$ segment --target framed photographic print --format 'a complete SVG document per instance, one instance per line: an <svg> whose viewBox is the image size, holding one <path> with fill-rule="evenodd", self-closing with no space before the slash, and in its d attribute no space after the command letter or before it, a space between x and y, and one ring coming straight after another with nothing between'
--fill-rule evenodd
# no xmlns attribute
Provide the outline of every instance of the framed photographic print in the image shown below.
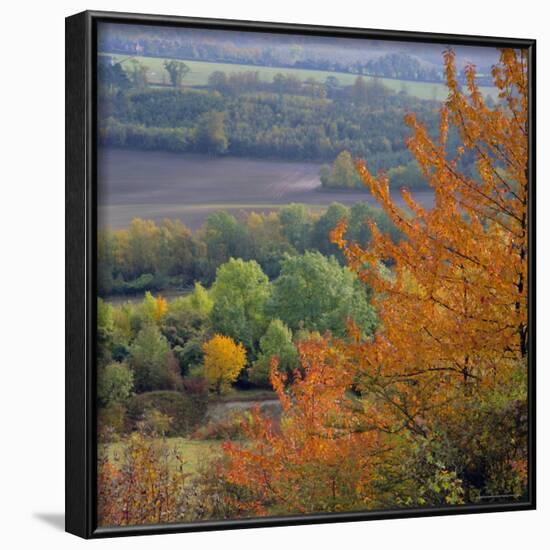
<svg viewBox="0 0 550 550"><path fill-rule="evenodd" d="M66 525L68 531L85 538L142 534L531 509L535 508L535 41L526 40L97 12L84 12L66 20L66 249L67 253L66 396Z"/></svg>

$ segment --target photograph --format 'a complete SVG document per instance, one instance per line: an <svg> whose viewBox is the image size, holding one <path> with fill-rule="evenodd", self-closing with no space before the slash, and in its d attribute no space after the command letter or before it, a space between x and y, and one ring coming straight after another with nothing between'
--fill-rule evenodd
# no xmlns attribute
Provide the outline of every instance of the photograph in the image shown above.
<svg viewBox="0 0 550 550"><path fill-rule="evenodd" d="M520 506L533 504L531 317L531 160L532 68L529 48L453 39L388 37L249 26L239 30L210 25L100 18L95 24L93 61L95 203L93 296L94 306L94 516L100 529L177 524L195 525L275 518L338 517L351 514L422 512Z"/></svg>

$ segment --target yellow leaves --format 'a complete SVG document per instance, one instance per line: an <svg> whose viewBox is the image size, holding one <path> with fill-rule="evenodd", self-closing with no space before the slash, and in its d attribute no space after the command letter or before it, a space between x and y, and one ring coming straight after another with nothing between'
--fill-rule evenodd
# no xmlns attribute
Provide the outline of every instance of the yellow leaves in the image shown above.
<svg viewBox="0 0 550 550"><path fill-rule="evenodd" d="M203 344L204 358L204 374L211 388L215 390L218 394L227 389L228 385L236 380L239 374L244 367L246 362L246 352L242 344L236 344L230 337L218 334Z"/></svg>
<svg viewBox="0 0 550 550"><path fill-rule="evenodd" d="M161 320L166 314L168 310L168 303L166 299L159 295L155 300L154 318L157 322Z"/></svg>

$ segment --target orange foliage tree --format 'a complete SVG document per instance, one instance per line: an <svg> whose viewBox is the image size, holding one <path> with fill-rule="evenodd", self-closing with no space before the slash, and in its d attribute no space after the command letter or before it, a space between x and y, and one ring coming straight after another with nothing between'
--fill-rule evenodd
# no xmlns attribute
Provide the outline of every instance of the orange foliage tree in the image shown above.
<svg viewBox="0 0 550 550"><path fill-rule="evenodd" d="M266 514L269 510L290 513L305 513L369 508L372 499L371 488L375 461L384 450L377 432L365 423L365 411L362 404L354 403L347 391L352 381L353 371L343 361L337 349L328 345L326 340L319 338L301 342L298 346L303 372L297 371L288 395L285 390L286 375L280 372L274 358L271 370L271 382L282 405L283 415L280 423L262 416L257 408L243 428L248 440L243 446L232 442L224 443L224 450L229 462L226 467L226 477L229 482L247 488L252 496L248 501L240 503L244 513ZM369 417L375 415L375 410L368 410Z"/></svg>
<svg viewBox="0 0 550 550"><path fill-rule="evenodd" d="M230 460L226 475L231 482L256 490L261 502L289 512L364 508L389 505L455 504L498 493L517 499L526 491L526 384L528 337L527 314L528 98L527 51L504 50L492 73L499 96L498 106L490 109L476 85L474 66L466 67L467 93L462 92L457 80L453 51L444 54L449 97L442 108L439 136L434 139L412 113L405 118L413 133L407 143L434 192L434 208L423 209L405 189L401 192L408 209L398 208L390 195L387 175L372 176L363 160L357 163L358 173L404 238L397 244L371 224L372 240L367 249L347 240L345 220L332 233L331 238L343 251L350 268L374 290L374 302L380 315L380 330L367 341L351 323L346 341L332 340L313 350L301 350L304 375L290 388L291 398L284 393L282 379L275 375L272 382L284 407L280 432L256 415L250 434L252 442L245 447L225 446ZM477 159L475 176L460 171L460 158L468 150ZM459 133L463 145L451 152L446 142L450 125ZM376 451L385 453L382 462L375 461Z"/></svg>
<svg viewBox="0 0 550 550"><path fill-rule="evenodd" d="M397 207L391 197L387 177L383 174L373 177L363 160L357 163L358 173L405 238L397 244L371 224L373 238L367 250L345 239L345 223L340 223L331 236L344 252L350 267L375 290L375 301L383 327L371 343L356 342L342 350L364 375L364 391L373 393L385 406L388 429L395 429L396 423L424 437L445 425L468 431L462 423L475 400L489 401L502 392L515 392L515 401L525 398L528 339L527 311L528 225L528 95L526 51L503 50L493 74L500 101L495 109L488 108L475 82L475 68L470 66L465 69L468 93L463 93L457 81L453 51L444 53L449 97L441 112L440 132L437 140L428 135L426 127L409 114L405 120L414 132L407 143L435 194L433 209L423 209L405 189L401 194L410 212ZM459 159L467 149L475 155L477 174L472 176L459 171ZM463 145L450 155L446 146L450 123L459 132ZM520 464L525 461L526 449L520 445L516 452L505 452L510 464ZM384 275L379 267L383 262L391 264L391 276Z"/></svg>
<svg viewBox="0 0 550 550"><path fill-rule="evenodd" d="M461 92L457 81L452 50L445 53L445 59L449 98L441 113L440 135L437 142L429 136L425 127L412 114L405 119L414 132L407 144L435 193L434 208L421 208L405 189L402 195L412 215L397 207L391 197L386 176L373 177L363 161L356 163L360 176L405 238L396 244L371 223L372 241L368 250L346 241L344 221L333 233L332 238L344 251L350 267L376 291L376 303L384 327L371 344L362 347L361 363L364 368L406 383L411 379L435 380L431 398L446 399L438 386L441 382L459 379L464 383L494 384L499 378L507 377L520 360L526 367L527 345L527 181L527 53L504 50L501 55L501 64L492 69L500 99L506 104L493 109L488 108L475 82L475 70L471 66L466 69L468 97ZM476 154L478 176L468 176L458 170L458 159L469 148ZM450 121L458 128L463 144L450 159L445 146ZM393 265L391 277L383 276L379 266L389 259ZM410 416L414 418L420 412L413 406Z"/></svg>

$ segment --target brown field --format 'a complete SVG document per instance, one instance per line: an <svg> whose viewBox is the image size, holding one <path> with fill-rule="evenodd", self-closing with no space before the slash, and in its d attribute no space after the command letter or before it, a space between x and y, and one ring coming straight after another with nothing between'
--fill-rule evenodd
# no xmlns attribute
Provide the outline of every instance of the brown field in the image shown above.
<svg viewBox="0 0 550 550"><path fill-rule="evenodd" d="M100 227L125 228L135 216L160 221L165 218L178 218L192 229L197 229L210 213L221 210L228 211L238 216L250 211L263 212L272 211L293 202L306 204L321 211L334 201L349 205L362 201L375 202L367 192L323 190L319 178L320 164L315 163L237 158L149 151L139 151L116 149L101 149L98 155L98 222ZM417 191L413 195L422 204L428 206L432 204L432 193L428 191Z"/></svg>

